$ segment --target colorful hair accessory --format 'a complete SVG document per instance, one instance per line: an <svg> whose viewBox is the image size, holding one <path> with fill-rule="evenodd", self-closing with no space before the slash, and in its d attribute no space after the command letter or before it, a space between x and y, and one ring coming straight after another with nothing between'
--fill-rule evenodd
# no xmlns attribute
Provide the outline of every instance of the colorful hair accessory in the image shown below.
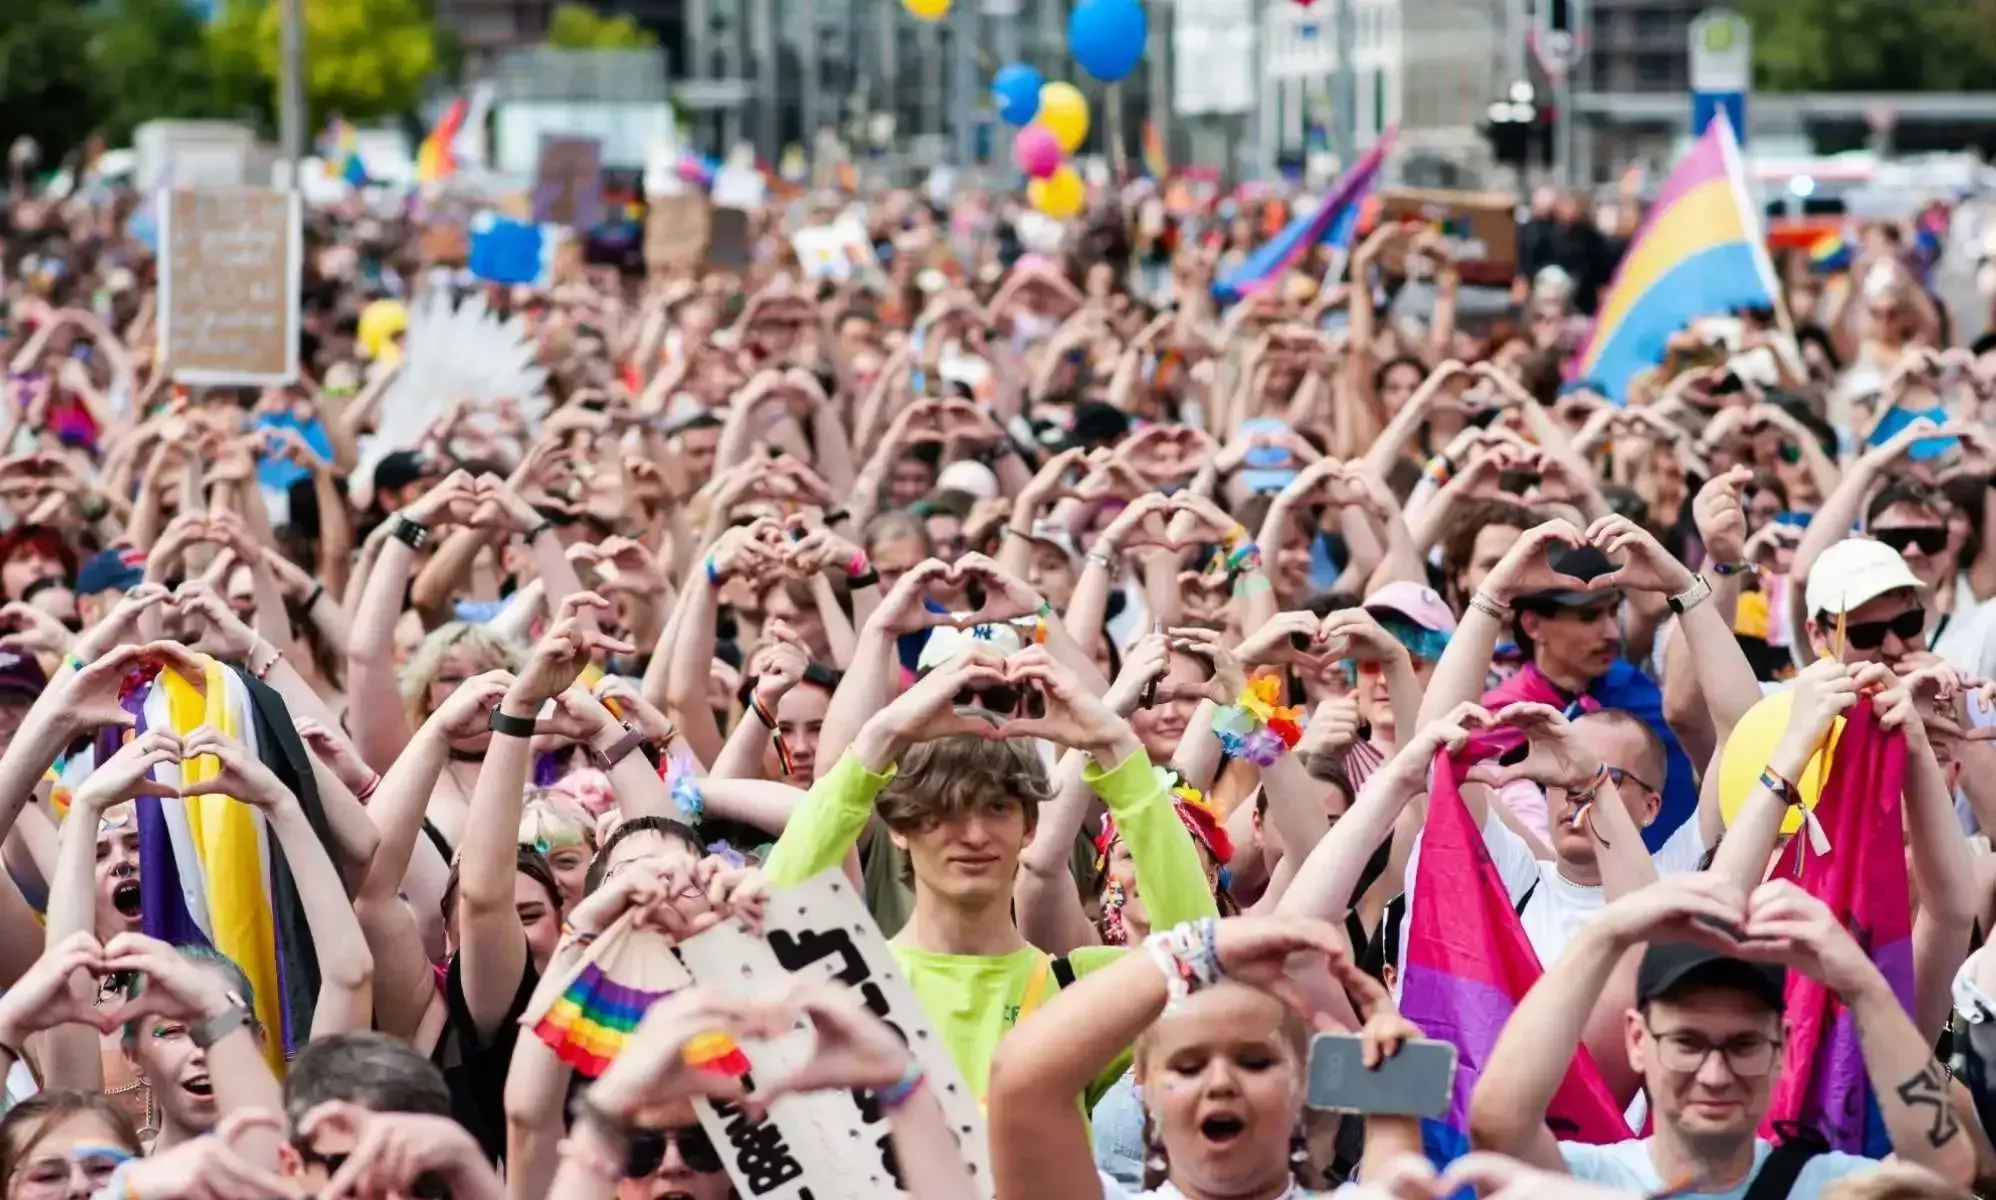
<svg viewBox="0 0 1996 1200"><path fill-rule="evenodd" d="M689 824L697 823L704 812L704 797L699 786L697 774L691 771L681 772L675 771L669 783L669 793L682 820Z"/></svg>
<svg viewBox="0 0 1996 1200"><path fill-rule="evenodd" d="M726 841L717 841L707 845L706 850L709 855L720 858L730 866L739 869L751 866L749 858Z"/></svg>
<svg viewBox="0 0 1996 1200"><path fill-rule="evenodd" d="M1251 679L1235 706L1219 710L1213 717L1212 726L1224 753L1231 757L1244 759L1261 767L1269 766L1301 740L1301 709L1280 705L1283 683L1275 673L1262 673Z"/></svg>
<svg viewBox="0 0 1996 1200"><path fill-rule="evenodd" d="M752 1067L741 1046L726 1034L716 1031L698 1035L688 1040L682 1048L682 1058L687 1065L696 1069L735 1078L747 1075Z"/></svg>

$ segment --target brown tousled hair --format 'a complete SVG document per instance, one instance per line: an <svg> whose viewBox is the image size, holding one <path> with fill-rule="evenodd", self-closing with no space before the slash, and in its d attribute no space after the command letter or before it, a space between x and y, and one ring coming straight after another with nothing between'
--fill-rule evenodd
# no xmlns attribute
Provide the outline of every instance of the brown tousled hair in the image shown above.
<svg viewBox="0 0 1996 1200"><path fill-rule="evenodd" d="M1043 762L1030 741L992 740L969 735L957 735L916 743L901 759L896 776L879 795L874 808L887 828L905 834L968 815L977 805L995 795L1010 798L1021 805L1029 832L1036 826L1038 808L1054 794ZM912 867L903 863L903 883L913 887ZM960 713L991 717L980 710L961 709Z"/></svg>

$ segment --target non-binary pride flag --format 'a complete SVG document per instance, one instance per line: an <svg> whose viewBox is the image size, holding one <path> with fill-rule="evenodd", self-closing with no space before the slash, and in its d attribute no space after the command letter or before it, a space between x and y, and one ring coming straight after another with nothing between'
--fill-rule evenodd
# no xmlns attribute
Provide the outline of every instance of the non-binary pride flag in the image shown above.
<svg viewBox="0 0 1996 1200"><path fill-rule="evenodd" d="M1464 767L1442 753L1435 760L1429 810L1422 835L1402 975L1401 1012L1428 1036L1454 1044L1459 1057L1448 1118L1423 1120L1424 1148L1439 1166L1467 1152L1469 1099L1503 1027L1542 971L1498 870L1462 798L1460 787ZM1631 1131L1586 1047L1580 1046L1548 1109L1547 1123L1561 1140L1602 1144L1627 1140Z"/></svg>
<svg viewBox="0 0 1996 1200"><path fill-rule="evenodd" d="M1744 308L1776 305L1777 281L1766 248L1759 214L1750 197L1733 129L1722 115L1713 120L1685 158L1674 168L1631 242L1602 300L1588 342L1569 367L1568 378L1594 380L1614 400L1625 403L1630 380L1636 373L1664 361L1667 340L1694 319Z"/></svg>
<svg viewBox="0 0 1996 1200"><path fill-rule="evenodd" d="M1881 730L1873 705L1860 704L1849 717L1815 813L1833 849L1826 855L1808 853L1807 838L1791 838L1770 878L1792 879L1840 916L1910 1015L1914 1003L1910 895L1901 824L1902 792L1906 749L1903 736ZM1765 1132L1779 1120L1814 1127L1838 1150L1882 1159L1892 1149L1867 1077L1853 1014L1826 985L1797 971L1788 972L1785 996L1788 1039L1783 1073L1774 1088Z"/></svg>
<svg viewBox="0 0 1996 1200"><path fill-rule="evenodd" d="M1311 247L1341 237L1348 240L1355 226L1358 210L1379 182L1386 155L1390 153L1398 127L1388 129L1371 148L1346 171L1314 210L1296 219L1247 257L1240 265L1213 284L1213 296L1226 304L1278 284L1305 256Z"/></svg>

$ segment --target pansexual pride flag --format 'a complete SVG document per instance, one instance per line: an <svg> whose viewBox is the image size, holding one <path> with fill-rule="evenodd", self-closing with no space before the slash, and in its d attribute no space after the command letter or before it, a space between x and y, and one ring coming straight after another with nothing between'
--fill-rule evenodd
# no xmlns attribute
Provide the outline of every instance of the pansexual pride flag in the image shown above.
<svg viewBox="0 0 1996 1200"><path fill-rule="evenodd" d="M1315 245L1341 237L1348 241L1355 226L1358 210L1377 185L1397 131L1390 127L1379 140L1346 171L1314 211L1298 218L1257 249L1236 268L1213 284L1213 295L1227 304L1279 283Z"/></svg>
<svg viewBox="0 0 1996 1200"><path fill-rule="evenodd" d="M1503 882L1459 791L1466 763L1460 763L1438 753L1417 867L1402 974L1401 1012L1429 1037L1452 1043L1459 1054L1452 1101L1446 1120L1423 1120L1424 1142L1429 1155L1439 1166L1467 1152L1469 1099L1505 1023L1542 971ZM1580 1046L1548 1110L1547 1121L1560 1139L1600 1144L1626 1140L1632 1134L1585 1046Z"/></svg>
<svg viewBox="0 0 1996 1200"><path fill-rule="evenodd" d="M1629 246L1603 299L1587 344L1569 365L1568 378L1596 380L1616 402L1625 402L1631 376L1663 361L1667 340L1691 320L1744 307L1767 307L1776 304L1777 282L1765 245L1760 218L1748 191L1734 134L1723 115L1716 118L1673 170Z"/></svg>
<svg viewBox="0 0 1996 1200"><path fill-rule="evenodd" d="M1860 703L1849 716L1816 810L1833 850L1827 855L1807 853L1806 838L1791 838L1770 878L1790 878L1841 916L1910 1015L1914 1002L1909 883L1901 831L1905 738L1881 730L1873 706ZM1788 1037L1784 1073L1775 1085L1764 1135L1779 1121L1801 1123L1822 1133L1836 1150L1882 1158L1892 1150L1866 1074L1853 1015L1827 986L1796 971L1789 971L1785 994Z"/></svg>

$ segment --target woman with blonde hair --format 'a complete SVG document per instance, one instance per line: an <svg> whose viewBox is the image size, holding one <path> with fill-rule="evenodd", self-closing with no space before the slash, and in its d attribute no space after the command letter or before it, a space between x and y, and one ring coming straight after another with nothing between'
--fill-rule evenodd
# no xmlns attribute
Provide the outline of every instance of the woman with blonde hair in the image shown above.
<svg viewBox="0 0 1996 1200"><path fill-rule="evenodd" d="M585 877L597 846L596 820L580 803L557 787L529 791L524 803L518 836L520 845L532 847L545 858L552 869L560 891L562 911L564 915L585 895Z"/></svg>
<svg viewBox="0 0 1996 1200"><path fill-rule="evenodd" d="M429 633L400 675L400 692L409 729L419 729L464 682L490 671L516 672L522 660L520 649L477 623L451 622ZM459 840L480 764L490 739L488 730L453 739L448 748L449 759L426 811L429 819L446 841L455 847Z"/></svg>

